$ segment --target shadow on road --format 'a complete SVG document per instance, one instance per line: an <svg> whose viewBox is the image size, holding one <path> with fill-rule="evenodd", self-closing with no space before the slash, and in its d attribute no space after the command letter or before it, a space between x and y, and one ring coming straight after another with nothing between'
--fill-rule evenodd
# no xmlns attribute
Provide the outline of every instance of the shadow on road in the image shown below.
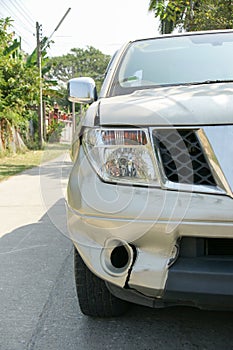
<svg viewBox="0 0 233 350"><path fill-rule="evenodd" d="M0 345L0 350L25 350L27 345L31 338L33 333L36 328L42 313L53 287L57 280L62 265L72 247L71 241L65 237L66 223L64 204L64 200L62 199L53 206L50 209L38 222L20 227L0 238ZM63 235L50 219L51 215L54 219L56 215L63 224ZM62 228L61 223L58 228Z"/></svg>
<svg viewBox="0 0 233 350"><path fill-rule="evenodd" d="M233 321L233 313L227 312L205 311L197 309L185 307L175 307L164 309L154 309L133 305L130 311L123 317L107 319L90 318L83 315L79 308L77 300L73 275L73 252L71 251L64 264L56 284L53 289L52 296L47 306L46 311L40 321L39 333L35 334L29 347L30 350L54 349L59 350L75 350L120 349L129 350L133 349L152 350L156 349L165 350L169 349L202 350L218 350L222 349L227 350L233 349L233 335L232 331Z"/></svg>

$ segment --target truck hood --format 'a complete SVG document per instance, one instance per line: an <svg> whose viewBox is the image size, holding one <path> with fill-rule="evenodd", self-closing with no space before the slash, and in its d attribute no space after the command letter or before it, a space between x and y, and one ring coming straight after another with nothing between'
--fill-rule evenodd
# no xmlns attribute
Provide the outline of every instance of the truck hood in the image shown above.
<svg viewBox="0 0 233 350"><path fill-rule="evenodd" d="M215 83L213 84L191 85L141 90L139 90L131 94L114 97L100 99L99 111L100 121L100 125L141 125L160 126L177 125L181 126L196 125L233 124L233 83Z"/></svg>

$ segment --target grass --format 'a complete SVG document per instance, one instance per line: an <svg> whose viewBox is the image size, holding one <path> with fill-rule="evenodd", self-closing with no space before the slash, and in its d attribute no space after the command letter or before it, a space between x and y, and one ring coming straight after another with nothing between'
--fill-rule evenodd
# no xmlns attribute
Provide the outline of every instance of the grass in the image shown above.
<svg viewBox="0 0 233 350"><path fill-rule="evenodd" d="M43 150L39 150L33 151L29 150L22 154L22 153L11 155L0 158L0 181L5 180L11 176L21 173L23 171L39 165L47 161L51 160L68 151L71 145L63 144L46 144Z"/></svg>

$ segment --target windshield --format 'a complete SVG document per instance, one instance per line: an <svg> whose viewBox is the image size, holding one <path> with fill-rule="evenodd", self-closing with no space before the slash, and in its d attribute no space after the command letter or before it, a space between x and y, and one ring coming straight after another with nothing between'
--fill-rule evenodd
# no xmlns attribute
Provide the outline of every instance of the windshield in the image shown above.
<svg viewBox="0 0 233 350"><path fill-rule="evenodd" d="M228 81L233 80L233 32L226 32L224 33L198 34L194 35L171 37L161 37L153 39L142 40L134 42L130 45L124 56L116 73L111 91L111 95L127 94L139 89L143 89L153 87L177 85L206 82L207 83L221 81Z"/></svg>

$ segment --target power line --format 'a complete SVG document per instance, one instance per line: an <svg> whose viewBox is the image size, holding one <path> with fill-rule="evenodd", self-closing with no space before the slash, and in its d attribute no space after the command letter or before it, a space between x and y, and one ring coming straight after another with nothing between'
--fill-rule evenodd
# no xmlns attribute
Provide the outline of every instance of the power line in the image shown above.
<svg viewBox="0 0 233 350"><path fill-rule="evenodd" d="M32 13L26 8L25 3L23 8L20 3L16 0L15 1L15 2L19 8L23 9L22 10L25 14L29 18L31 22L33 27L35 26L35 24L36 20L34 20Z"/></svg>
<svg viewBox="0 0 233 350"><path fill-rule="evenodd" d="M34 24L29 15L27 15L24 9L21 9L23 8L19 6L17 2L15 2L15 3L11 1L10 3L14 6L14 7L21 15L31 27L34 27Z"/></svg>
<svg viewBox="0 0 233 350"><path fill-rule="evenodd" d="M1 4L1 15L4 17L9 17L14 21L11 25L12 30L20 39L24 47L23 46L24 51L30 52L34 50L35 46L34 39L33 42L29 42L30 38L31 36L31 38L35 37L35 32L30 28L34 28L34 25L32 25L22 12L17 9L13 3L8 1L6 4L5 0L0 0ZM25 46L26 47L28 48L25 50Z"/></svg>
<svg viewBox="0 0 233 350"><path fill-rule="evenodd" d="M1 4L5 10L4 12L6 12L5 16L12 17L10 18L14 21L13 22L12 26L15 26L16 28L15 22L17 21L19 25L20 23L20 28L22 28L27 31L27 32L32 33L32 30L25 26L25 22L21 20L23 19L19 17L12 8L9 7L4 1L5 0L0 0L1 2ZM33 27L34 29L34 25L27 21L27 23L29 23L31 29ZM3 12L2 10L2 15L4 15Z"/></svg>
<svg viewBox="0 0 233 350"><path fill-rule="evenodd" d="M9 7L9 4L12 4L8 2L8 4L5 3L5 0L1 0L1 6L2 4L8 14L8 17L10 14L10 18L11 16L13 20L14 18L18 20L16 21L19 21L24 27L25 25L25 24L22 20L18 15L19 14L15 12L12 8L13 7ZM30 25L31 27L31 24Z"/></svg>

